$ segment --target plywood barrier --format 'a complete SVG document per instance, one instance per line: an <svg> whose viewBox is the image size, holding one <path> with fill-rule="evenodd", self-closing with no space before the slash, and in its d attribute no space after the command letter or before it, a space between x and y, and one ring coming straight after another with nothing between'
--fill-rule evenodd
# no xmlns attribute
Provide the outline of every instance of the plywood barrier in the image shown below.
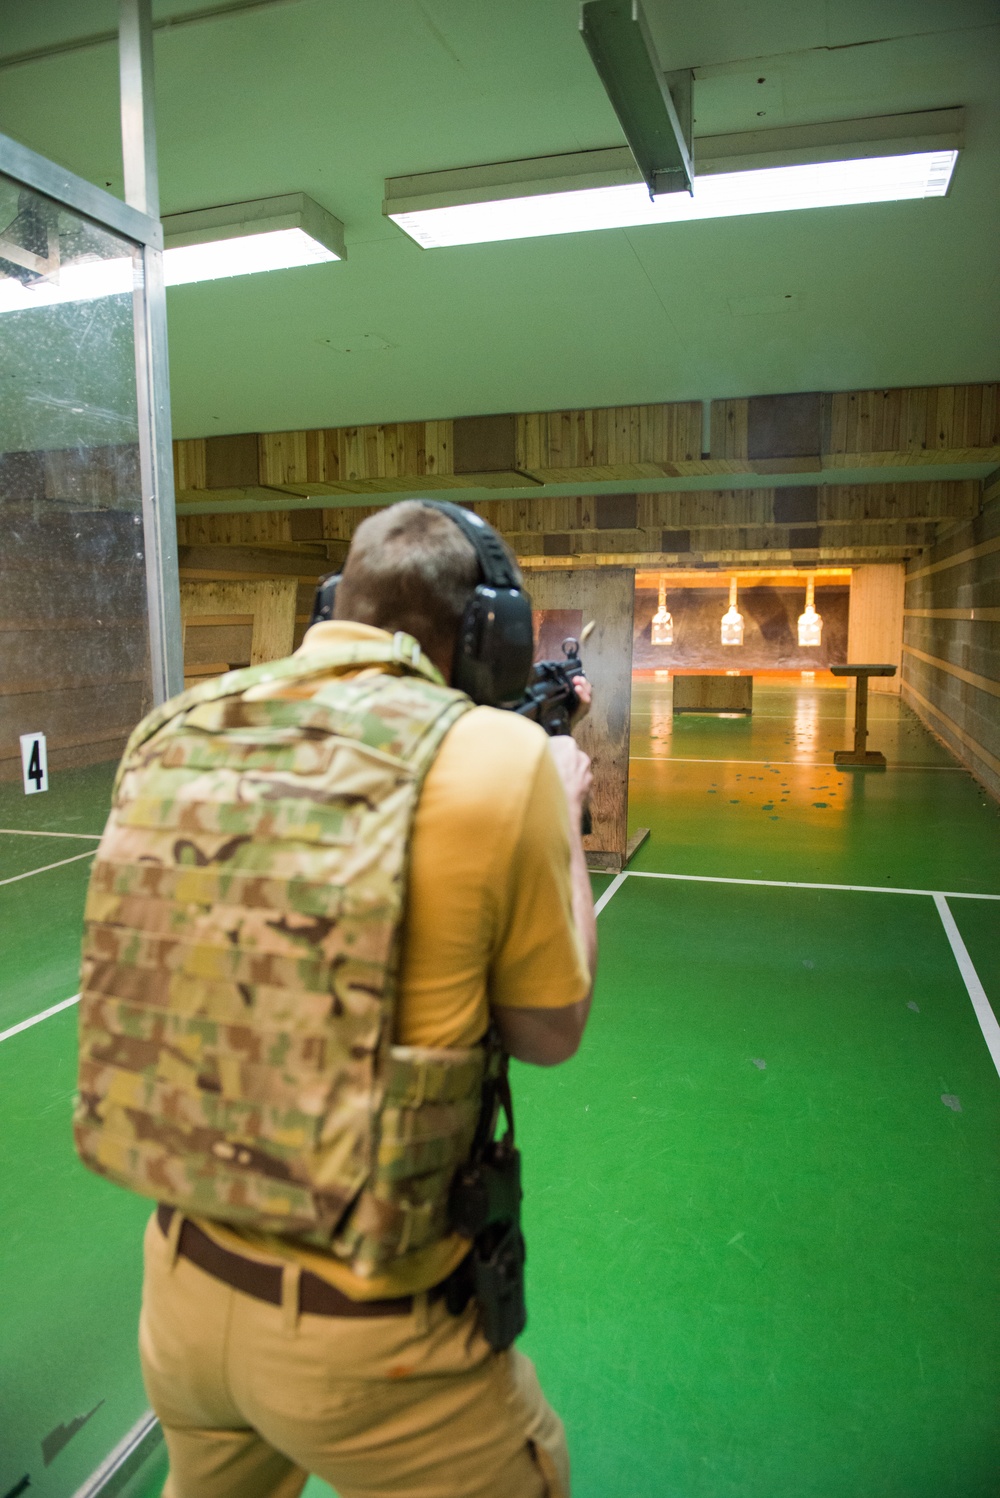
<svg viewBox="0 0 1000 1498"><path fill-rule="evenodd" d="M536 610L563 614L542 636L542 643L551 650L568 619L595 622L595 629L583 650L584 665L594 688L594 706L575 736L593 761L594 783L591 799L593 834L584 841L591 865L619 870L626 858L634 574L631 568L603 568L531 576L528 584Z"/></svg>
<svg viewBox="0 0 1000 1498"><path fill-rule="evenodd" d="M894 677L870 679L870 692L899 693L902 652L905 574L903 565L890 563L855 567L852 571L847 654L848 663L888 663L897 666L897 673Z"/></svg>
<svg viewBox="0 0 1000 1498"><path fill-rule="evenodd" d="M265 579L250 581L183 581L181 585L181 609L184 628L185 679L204 676L205 664L217 664L222 669L244 665L255 665L287 656L293 649L298 588L297 580L293 577L286 579Z"/></svg>

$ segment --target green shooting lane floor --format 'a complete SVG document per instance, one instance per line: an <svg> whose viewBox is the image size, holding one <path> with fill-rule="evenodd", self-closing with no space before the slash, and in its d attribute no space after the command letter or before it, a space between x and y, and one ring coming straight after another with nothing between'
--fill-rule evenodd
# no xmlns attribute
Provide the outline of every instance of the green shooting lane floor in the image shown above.
<svg viewBox="0 0 1000 1498"><path fill-rule="evenodd" d="M992 1498L1000 1465L996 1222L1000 1081L934 899L900 889L1000 895L1000 815L896 697L873 697L870 744L887 752L889 770L852 775L832 769L832 750L850 743L850 698L841 688L757 684L751 720L671 716L668 680L635 682L630 824L652 829L632 868L641 875L618 882L600 916L601 956L593 1016L579 1056L554 1071L515 1066L520 1141L525 1157L530 1323L523 1341L570 1433L575 1498ZM76 1164L69 1141L76 1013L72 1007L0 1043L4 1295L0 1498L30 1475L32 1494L68 1498L146 1407L134 1349L145 1203L92 1177ZM80 911L89 863L86 859L0 887L0 1032L75 993ZM0 826L46 832L38 839L0 833L0 880L87 849L52 832L100 832L110 783L109 767L54 776L48 796L24 798L0 789ZM947 904L987 997L1000 1008L1000 902L956 897ZM709 880L874 885L874 891L820 890ZM162 1463L129 1493L151 1498L162 1486ZM314 1478L308 1498L331 1492Z"/></svg>
<svg viewBox="0 0 1000 1498"><path fill-rule="evenodd" d="M833 766L833 751L852 745L853 695L842 688L755 684L753 714L750 718L672 713L670 681L645 678L634 683L629 826L650 828L651 834L632 867L692 874L1000 893L1000 817L997 806L931 736L896 695L871 694L869 747L883 751L890 765L886 771L844 771Z"/></svg>

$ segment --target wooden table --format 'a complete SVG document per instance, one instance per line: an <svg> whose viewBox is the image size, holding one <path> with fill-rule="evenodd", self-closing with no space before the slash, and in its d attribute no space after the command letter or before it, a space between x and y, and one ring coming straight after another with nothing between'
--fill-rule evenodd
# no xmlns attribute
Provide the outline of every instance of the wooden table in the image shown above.
<svg viewBox="0 0 1000 1498"><path fill-rule="evenodd" d="M868 702L868 679L873 676L889 677L895 675L897 669L894 665L882 664L849 664L829 667L834 676L854 676L857 680L854 741L853 750L835 750L834 761L836 765L857 768L886 768L886 758L881 752L866 750Z"/></svg>

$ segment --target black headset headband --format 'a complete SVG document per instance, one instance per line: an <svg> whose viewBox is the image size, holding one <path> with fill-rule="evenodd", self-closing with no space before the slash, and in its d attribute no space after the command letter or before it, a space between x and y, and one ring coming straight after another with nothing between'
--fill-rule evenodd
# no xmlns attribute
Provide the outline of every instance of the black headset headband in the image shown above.
<svg viewBox="0 0 1000 1498"><path fill-rule="evenodd" d="M451 678L452 685L467 693L475 702L488 705L510 704L522 696L530 671L533 652L533 630L530 598L523 589L518 569L496 532L475 513L450 502L420 499L424 508L440 510L455 524L475 549L480 575L465 604L457 633ZM310 624L332 619L339 575L330 575L319 582Z"/></svg>
<svg viewBox="0 0 1000 1498"><path fill-rule="evenodd" d="M459 528L475 549L482 576L481 582L492 588L520 588L520 580L507 552L493 528L474 512L448 501L420 500L424 507L444 512Z"/></svg>

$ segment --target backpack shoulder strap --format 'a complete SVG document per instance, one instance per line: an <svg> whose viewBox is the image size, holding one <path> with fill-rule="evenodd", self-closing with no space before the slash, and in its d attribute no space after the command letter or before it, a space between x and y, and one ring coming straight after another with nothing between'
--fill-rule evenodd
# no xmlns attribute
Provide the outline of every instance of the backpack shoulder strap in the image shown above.
<svg viewBox="0 0 1000 1498"><path fill-rule="evenodd" d="M407 674L417 675L436 685L445 686L444 679L412 636L398 630L389 641L347 641L342 644L294 654L281 660L235 670L184 691L153 710L134 729L125 747L122 764L165 724L196 706L245 693L255 686L273 682L301 680L313 676L377 665L390 665Z"/></svg>

